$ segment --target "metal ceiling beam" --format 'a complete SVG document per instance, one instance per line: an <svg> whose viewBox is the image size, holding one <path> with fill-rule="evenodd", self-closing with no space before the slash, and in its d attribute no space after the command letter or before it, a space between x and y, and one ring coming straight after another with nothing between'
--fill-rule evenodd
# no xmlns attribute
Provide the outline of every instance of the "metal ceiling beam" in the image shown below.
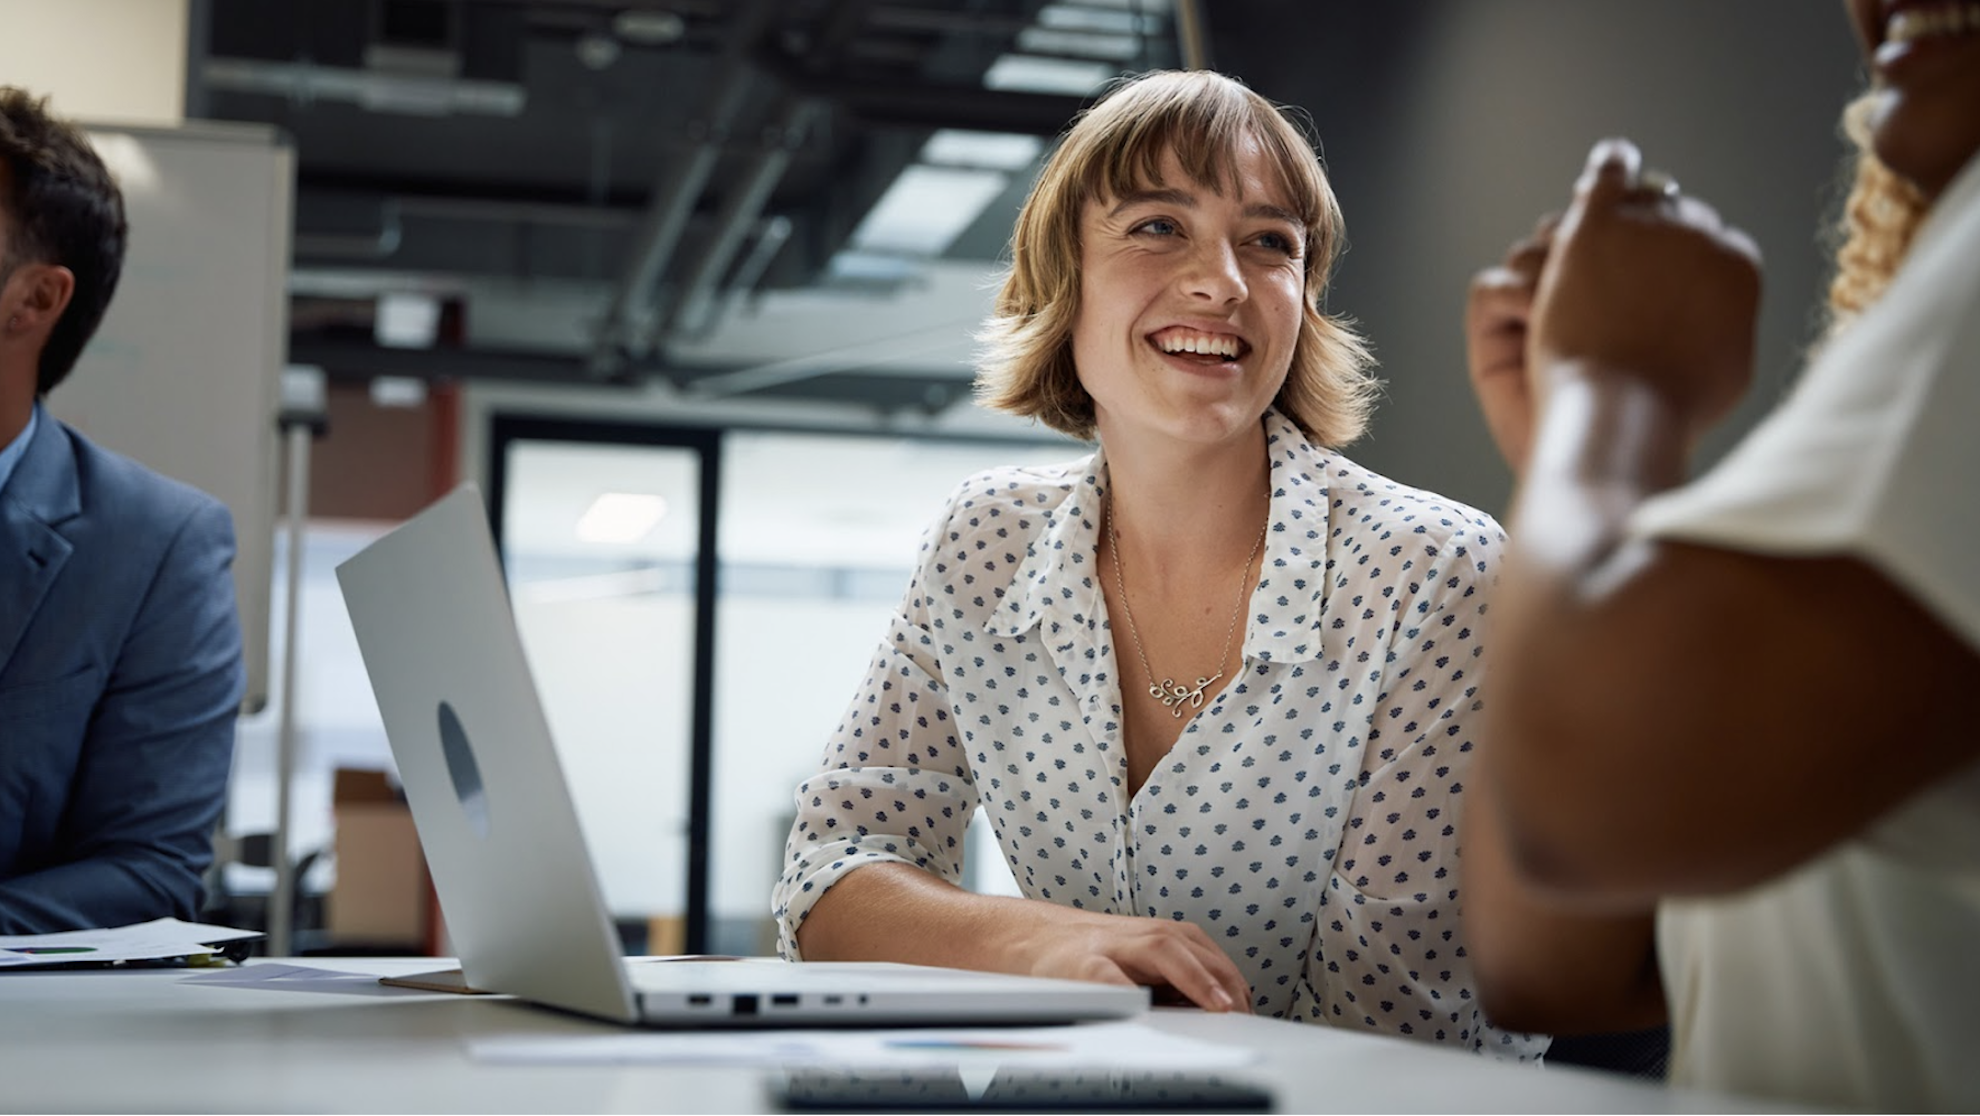
<svg viewBox="0 0 1980 1116"><path fill-rule="evenodd" d="M824 106L811 97L785 95L774 120L762 138L762 145L738 186L730 190L716 216L713 237L674 296L654 308L656 324L652 348L662 351L688 312L702 317L723 277L762 216L763 211L783 177L793 157L823 113ZM825 21L825 31L806 53L809 66L824 67L839 56L862 22L870 0L839 0Z"/></svg>
<svg viewBox="0 0 1980 1116"><path fill-rule="evenodd" d="M746 172L740 185L730 190L715 218L714 240L700 254L679 292L655 308L657 321L655 349L661 349L691 309L696 315L710 298L751 233L795 153L819 115L821 106L807 97L788 101L779 120L765 140L764 149Z"/></svg>
<svg viewBox="0 0 1980 1116"><path fill-rule="evenodd" d="M953 349L959 337L964 337L980 323L973 319L924 326L904 333L745 368L701 374L683 386L693 394L705 397L731 396L768 391L805 381L865 370ZM974 379L974 370L962 364L932 369L923 377L946 383L967 383Z"/></svg>
<svg viewBox="0 0 1980 1116"><path fill-rule="evenodd" d="M333 382L365 382L378 377L396 377L423 381L624 387L630 391L638 381L657 379L681 383L689 397L710 401L740 395L724 378L751 370L728 366L641 361L634 366L635 377L603 385L589 375L584 357L469 349L393 349L359 339L298 336L291 338L290 361L320 367ZM755 387L756 397L865 406L881 413L909 409L931 414L970 396L969 382L948 370L932 368L922 373L863 374L854 371L828 376L795 377L779 386L763 383Z"/></svg>
<svg viewBox="0 0 1980 1116"><path fill-rule="evenodd" d="M377 376L393 376L432 381L497 382L559 384L595 383L582 356L455 348L404 349L381 346L367 340L314 336L297 332L290 337L290 362L320 366L334 379L366 379ZM642 364L634 369L641 379L647 374L659 374L660 369Z"/></svg>
<svg viewBox="0 0 1980 1116"><path fill-rule="evenodd" d="M897 83L857 81L816 74L794 65L789 57L775 50L758 48L756 63L795 91L837 105L869 124L922 128L953 128L1030 134L1055 139L1088 103L1086 97L991 89L961 85L922 85L906 91Z"/></svg>
<svg viewBox="0 0 1980 1116"><path fill-rule="evenodd" d="M687 157L665 160L666 172L657 183L626 266L601 322L590 362L592 375L606 380L622 375L629 360L646 355L653 345L644 320L658 280L668 266L702 192L716 167L724 140L755 79L750 61L777 5L773 0L747 0L736 14L736 21L721 57L699 142Z"/></svg>

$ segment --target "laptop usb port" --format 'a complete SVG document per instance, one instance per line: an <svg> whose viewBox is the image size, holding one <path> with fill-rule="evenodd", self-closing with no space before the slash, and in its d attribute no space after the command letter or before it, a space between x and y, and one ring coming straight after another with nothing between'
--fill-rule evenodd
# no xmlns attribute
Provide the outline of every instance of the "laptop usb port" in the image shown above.
<svg viewBox="0 0 1980 1116"><path fill-rule="evenodd" d="M712 1003L713 997L708 994L691 994L688 998L688 1002L690 1006L699 1007L705 1007Z"/></svg>
<svg viewBox="0 0 1980 1116"><path fill-rule="evenodd" d="M794 1007L799 1006L800 996L796 994L774 994L772 998L772 1005L778 1007Z"/></svg>
<svg viewBox="0 0 1980 1116"><path fill-rule="evenodd" d="M753 1016L758 1013L759 1005L759 997L754 994L737 994L732 997L732 1015L739 1016Z"/></svg>

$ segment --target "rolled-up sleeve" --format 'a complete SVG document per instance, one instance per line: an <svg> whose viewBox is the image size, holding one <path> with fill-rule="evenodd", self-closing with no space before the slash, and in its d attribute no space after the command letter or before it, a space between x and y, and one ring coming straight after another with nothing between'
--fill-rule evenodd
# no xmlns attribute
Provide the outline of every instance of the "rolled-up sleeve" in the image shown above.
<svg viewBox="0 0 1980 1116"><path fill-rule="evenodd" d="M796 934L820 897L845 874L871 862L908 863L954 883L961 883L965 832L979 799L955 728L927 616L926 590L933 568L926 563L913 580L847 712L827 743L821 770L796 787L796 817L787 841L784 870L772 896L781 957L800 960Z"/></svg>

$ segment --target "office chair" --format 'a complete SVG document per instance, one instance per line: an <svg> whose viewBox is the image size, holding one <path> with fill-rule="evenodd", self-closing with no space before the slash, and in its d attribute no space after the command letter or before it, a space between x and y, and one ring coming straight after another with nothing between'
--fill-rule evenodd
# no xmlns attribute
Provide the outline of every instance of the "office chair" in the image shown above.
<svg viewBox="0 0 1980 1116"><path fill-rule="evenodd" d="M227 886L224 868L229 863L261 868L274 868L274 835L267 832L223 837L216 838L216 855L208 874L208 897L201 913L202 920L239 928L267 930L269 905L274 893L237 892ZM319 849L306 852L297 859L294 868L295 889L290 924L298 939L323 927L323 896L306 892L302 883L323 852Z"/></svg>

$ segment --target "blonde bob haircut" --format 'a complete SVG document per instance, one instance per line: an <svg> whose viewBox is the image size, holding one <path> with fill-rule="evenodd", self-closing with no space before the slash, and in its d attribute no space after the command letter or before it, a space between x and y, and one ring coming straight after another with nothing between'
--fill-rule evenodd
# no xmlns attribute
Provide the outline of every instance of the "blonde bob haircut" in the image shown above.
<svg viewBox="0 0 1980 1116"><path fill-rule="evenodd" d="M1163 184L1159 167L1171 151L1185 174L1221 195L1237 188L1233 169L1240 143L1254 139L1279 169L1284 190L1305 227L1305 309L1287 377L1273 403L1317 445L1337 449L1362 435L1376 394L1371 353L1347 320L1325 314L1319 305L1343 236L1343 219L1313 145L1291 115L1234 79L1207 71L1153 71L1124 81L1076 118L1043 168L1018 216L1010 248L1010 265L983 331L976 380L977 400L992 409L1034 419L1080 440L1094 440L1095 410L1073 363L1071 334L1080 304L1080 220L1085 204Z"/></svg>

